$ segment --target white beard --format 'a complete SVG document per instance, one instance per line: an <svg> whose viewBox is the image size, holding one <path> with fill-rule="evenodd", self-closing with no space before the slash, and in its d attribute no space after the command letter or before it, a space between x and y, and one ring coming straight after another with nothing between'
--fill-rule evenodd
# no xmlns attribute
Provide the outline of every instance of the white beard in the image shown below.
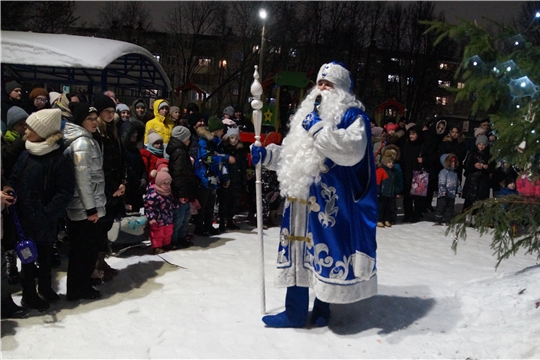
<svg viewBox="0 0 540 360"><path fill-rule="evenodd" d="M307 200L310 184L320 182L320 173L324 168L325 154L320 153L315 146L315 139L302 126L302 122L308 114L314 110L314 103L317 96L321 95L322 99L319 108L319 115L325 127L334 127L339 124L346 110L352 107L364 108L361 102L356 99L352 94L336 88L322 91L314 87L312 91L308 94L293 117L290 127L290 131L283 141L277 173L282 195Z"/></svg>

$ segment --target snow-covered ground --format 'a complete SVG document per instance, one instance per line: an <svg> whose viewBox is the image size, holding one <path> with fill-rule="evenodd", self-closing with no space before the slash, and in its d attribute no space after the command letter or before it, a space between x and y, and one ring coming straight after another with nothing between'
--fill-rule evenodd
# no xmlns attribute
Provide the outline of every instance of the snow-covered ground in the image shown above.
<svg viewBox="0 0 540 360"><path fill-rule="evenodd" d="M43 314L33 310L25 320L2 320L2 357L30 359L195 358L453 358L461 359L508 358L540 358L540 264L534 256L520 254L505 261L495 270L496 259L492 255L489 238L470 230L468 240L460 244L456 255L451 249L452 238L444 236L445 227L433 226L431 222L398 225L377 230L379 295L354 304L331 306L332 318L327 328L281 329L266 328L261 320L259 249L256 230L242 221L242 230L208 238L195 238L195 247L166 253L167 258L187 269L174 267L146 250L131 250L107 261L121 272L113 281L99 286L104 297L96 301L69 302L64 299ZM264 230L267 313L283 311L285 290L273 287L278 228ZM65 271L67 259L57 274L59 293L65 294ZM20 302L20 293L14 295L15 302Z"/></svg>

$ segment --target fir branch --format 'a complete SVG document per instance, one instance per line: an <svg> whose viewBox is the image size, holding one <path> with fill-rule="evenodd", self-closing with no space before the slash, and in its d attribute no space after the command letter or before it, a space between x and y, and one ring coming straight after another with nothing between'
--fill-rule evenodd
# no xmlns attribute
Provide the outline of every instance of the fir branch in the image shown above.
<svg viewBox="0 0 540 360"><path fill-rule="evenodd" d="M507 259L521 250L525 250L525 254L536 255L540 260L540 199L516 195L509 195L502 197L492 198L477 202L471 207L454 218L446 231L446 235L454 235L452 246L453 251L457 253L457 247L460 240L466 241L468 227L476 229L481 235L492 235L491 247L497 260L496 269L503 259Z"/></svg>

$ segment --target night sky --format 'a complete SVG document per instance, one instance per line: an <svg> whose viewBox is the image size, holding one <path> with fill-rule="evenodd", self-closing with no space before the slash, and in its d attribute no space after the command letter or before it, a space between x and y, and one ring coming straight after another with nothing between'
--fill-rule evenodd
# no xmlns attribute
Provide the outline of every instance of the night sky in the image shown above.
<svg viewBox="0 0 540 360"><path fill-rule="evenodd" d="M483 16L494 20L501 21L508 20L513 16L519 14L522 1L435 1L436 5L436 14L440 11L444 11L448 22L452 23L456 23L458 18L466 20L476 20L481 22ZM154 28L159 29L159 21L166 18L169 11L176 6L176 1L147 1L147 7L152 13L154 20ZM97 9L101 1L95 1L91 2L85 1L77 1L77 16L81 16L80 21L85 23L85 20L89 26L92 22L97 23Z"/></svg>

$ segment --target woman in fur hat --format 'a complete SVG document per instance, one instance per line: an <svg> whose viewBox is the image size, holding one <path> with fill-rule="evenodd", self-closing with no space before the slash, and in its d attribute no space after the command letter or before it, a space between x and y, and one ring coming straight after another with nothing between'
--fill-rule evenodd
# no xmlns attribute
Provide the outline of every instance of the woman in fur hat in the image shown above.
<svg viewBox="0 0 540 360"><path fill-rule="evenodd" d="M44 109L52 108L49 102L49 94L47 90L41 87L37 87L32 90L29 95L29 103L27 109L29 113L31 113Z"/></svg>
<svg viewBox="0 0 540 360"><path fill-rule="evenodd" d="M63 155L61 123L61 111L57 109L44 109L29 116L26 121L25 144L26 149L19 157L11 175L9 181L17 195L16 209L24 235L34 241L37 246L39 267L31 263L22 265L21 277L22 295L21 306L42 311L49 308L49 304L60 300L58 294L53 290L51 272L54 247L57 237L57 227L58 219L63 216L69 203L73 197L75 184L73 168L69 159ZM38 292L36 292L35 278L38 278Z"/></svg>

